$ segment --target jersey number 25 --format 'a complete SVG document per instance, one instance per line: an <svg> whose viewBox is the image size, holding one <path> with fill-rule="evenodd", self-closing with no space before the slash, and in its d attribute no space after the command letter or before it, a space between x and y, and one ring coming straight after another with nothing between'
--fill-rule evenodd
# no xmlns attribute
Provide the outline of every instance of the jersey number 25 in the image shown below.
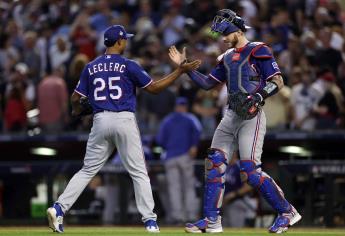
<svg viewBox="0 0 345 236"><path fill-rule="evenodd" d="M118 76L114 77L109 77L108 80L108 86L110 98L114 100L118 100L122 95L122 90L120 86L113 84L117 81L120 80L120 77ZM93 82L94 86L95 84L94 97L95 101L99 101L106 100L106 96L102 96L98 93L103 92L106 87L106 82L101 78L95 78Z"/></svg>

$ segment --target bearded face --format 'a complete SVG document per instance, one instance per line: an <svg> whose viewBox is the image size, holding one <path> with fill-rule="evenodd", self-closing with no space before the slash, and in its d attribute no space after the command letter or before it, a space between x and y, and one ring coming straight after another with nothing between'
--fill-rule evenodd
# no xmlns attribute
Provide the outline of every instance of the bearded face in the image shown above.
<svg viewBox="0 0 345 236"><path fill-rule="evenodd" d="M238 36L238 32L234 32L232 33L231 33L225 36L223 36L223 42L229 45L229 48L235 48L239 41Z"/></svg>

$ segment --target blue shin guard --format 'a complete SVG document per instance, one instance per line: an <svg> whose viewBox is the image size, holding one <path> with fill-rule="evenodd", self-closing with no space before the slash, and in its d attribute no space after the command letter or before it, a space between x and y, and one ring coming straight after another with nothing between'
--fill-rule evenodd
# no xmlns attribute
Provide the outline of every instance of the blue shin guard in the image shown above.
<svg viewBox="0 0 345 236"><path fill-rule="evenodd" d="M225 179L224 175L226 170L227 164L227 160L224 153L220 150L214 149L209 149L207 157L205 161L205 181L204 204L204 213L205 217L212 221L216 221L219 214L224 192L225 183Z"/></svg>
<svg viewBox="0 0 345 236"><path fill-rule="evenodd" d="M246 180L250 185L258 190L269 204L280 214L290 212L292 208L289 202L286 200L282 191L276 184L272 178L264 172L258 170L253 161L240 161L240 168L242 180Z"/></svg>

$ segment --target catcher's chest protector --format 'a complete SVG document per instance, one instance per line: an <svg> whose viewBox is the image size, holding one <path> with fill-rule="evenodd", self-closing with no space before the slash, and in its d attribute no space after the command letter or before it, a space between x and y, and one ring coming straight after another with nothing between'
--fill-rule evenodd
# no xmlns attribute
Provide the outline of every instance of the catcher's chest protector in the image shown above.
<svg viewBox="0 0 345 236"><path fill-rule="evenodd" d="M250 42L244 48L230 50L229 52L224 55L224 64L227 71L228 90L230 95L239 91L246 93L254 93L262 87L266 83L261 78L260 73L258 68L255 64L255 60L252 60L251 55L255 48L264 44L260 42Z"/></svg>

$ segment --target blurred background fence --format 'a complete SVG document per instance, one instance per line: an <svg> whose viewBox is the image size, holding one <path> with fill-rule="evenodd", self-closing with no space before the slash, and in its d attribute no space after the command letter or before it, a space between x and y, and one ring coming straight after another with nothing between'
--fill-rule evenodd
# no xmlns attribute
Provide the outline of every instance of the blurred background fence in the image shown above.
<svg viewBox="0 0 345 236"><path fill-rule="evenodd" d="M322 131L310 133L306 132L271 131L266 134L263 157L264 169L279 182L288 198L302 212L304 219L301 224L305 226L344 226L345 212L345 132L333 132ZM41 135L32 137L20 135L0 135L0 148L1 152L0 169L0 210L1 224L23 224L32 223L41 224L45 222L45 212L46 208L64 188L69 178L81 167L88 134ZM140 217L135 206L130 178L118 160L112 155L107 163L89 185L76 204L69 213L70 217L66 218L70 223L85 224L129 224L137 223ZM144 136L145 142L153 154L153 158L147 161L156 203L156 209L162 223L168 214L165 207L167 200L163 165L159 158L160 149L155 146L151 136ZM207 139L200 143L198 156L195 162L196 189L200 205L202 203L203 168L203 157L211 141ZM265 203L262 199L258 199L260 204L256 210L257 221L275 213Z"/></svg>

